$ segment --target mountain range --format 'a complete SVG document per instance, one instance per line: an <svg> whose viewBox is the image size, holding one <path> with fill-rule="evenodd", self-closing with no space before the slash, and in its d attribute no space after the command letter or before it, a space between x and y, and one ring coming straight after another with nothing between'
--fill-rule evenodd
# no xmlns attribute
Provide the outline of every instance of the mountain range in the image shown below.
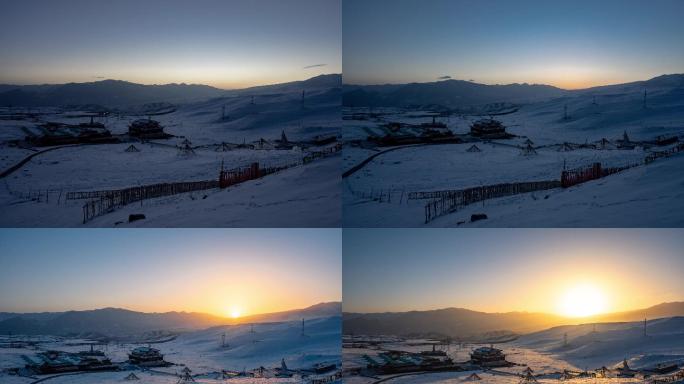
<svg viewBox="0 0 684 384"><path fill-rule="evenodd" d="M684 87L684 74L673 74L659 76L648 80L576 90L566 90L548 85L528 84L487 85L468 81L451 79L442 81L421 83L372 85L343 85L343 105L350 107L415 107L460 108L502 103L521 104L561 97L586 92L602 92L614 90L636 89L640 90L665 87L680 88Z"/></svg>
<svg viewBox="0 0 684 384"><path fill-rule="evenodd" d="M337 316L341 315L341 302L327 302L300 309L255 315L236 319L222 317L204 313L184 312L146 313L117 308L106 308L93 310L37 313L0 313L0 334L17 334L34 335L38 334L64 336L70 335L105 336L123 336L165 331L180 331L204 329L215 326L243 323L274 322Z"/></svg>
<svg viewBox="0 0 684 384"><path fill-rule="evenodd" d="M348 334L383 335L456 337L466 339L486 339L505 338L513 335L534 332L557 326L564 325L599 322L625 322L677 316L684 316L684 301L659 304L645 309L605 314L584 318L569 318L551 314L522 312L488 313L459 308L450 308L422 311L373 313L343 313L343 332Z"/></svg>
<svg viewBox="0 0 684 384"><path fill-rule="evenodd" d="M275 92L284 90L320 88L341 88L341 75L337 74L321 75L305 80L262 86L252 87L239 90L225 90L201 84L182 84L147 85L118 80L105 80L93 82L60 84L30 85L16 85L0 84L0 106L29 107L41 107L50 106L54 107L73 106L98 106L108 108L119 108L158 103L184 103L241 93Z"/></svg>

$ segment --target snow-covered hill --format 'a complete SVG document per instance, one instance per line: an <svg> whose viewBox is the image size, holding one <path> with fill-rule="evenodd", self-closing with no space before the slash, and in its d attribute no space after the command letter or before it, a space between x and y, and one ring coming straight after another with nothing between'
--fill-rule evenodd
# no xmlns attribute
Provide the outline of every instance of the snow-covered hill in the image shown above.
<svg viewBox="0 0 684 384"><path fill-rule="evenodd" d="M204 371L225 369L238 370L256 368L260 366L269 367L279 366L282 358L290 368L306 368L320 362L338 362L341 358L341 316L315 319L306 321L303 335L300 321L264 323L253 326L247 324L232 326L222 326L184 334L171 342L158 345L158 347L169 361L184 363L195 371ZM222 337L224 333L227 347L222 347Z"/></svg>
<svg viewBox="0 0 684 384"><path fill-rule="evenodd" d="M562 326L523 336L515 343L520 346L542 352L553 354L556 358L567 361L578 367L598 368L602 366L612 367L627 358L631 368L647 368L659 362L672 362L684 363L684 316L651 320L647 322L645 336L643 322L611 323L604 323ZM567 333L567 346L564 338Z"/></svg>

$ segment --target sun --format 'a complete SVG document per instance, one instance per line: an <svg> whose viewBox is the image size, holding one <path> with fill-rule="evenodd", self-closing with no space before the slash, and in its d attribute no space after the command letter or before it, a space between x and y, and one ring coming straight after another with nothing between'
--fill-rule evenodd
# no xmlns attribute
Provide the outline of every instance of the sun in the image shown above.
<svg viewBox="0 0 684 384"><path fill-rule="evenodd" d="M559 313L569 317L587 317L602 313L606 311L606 298L604 292L595 285L587 283L583 283L571 287L562 296L558 304Z"/></svg>
<svg viewBox="0 0 684 384"><path fill-rule="evenodd" d="M238 308L232 308L230 312L230 316L233 318L238 318L242 315L242 311Z"/></svg>

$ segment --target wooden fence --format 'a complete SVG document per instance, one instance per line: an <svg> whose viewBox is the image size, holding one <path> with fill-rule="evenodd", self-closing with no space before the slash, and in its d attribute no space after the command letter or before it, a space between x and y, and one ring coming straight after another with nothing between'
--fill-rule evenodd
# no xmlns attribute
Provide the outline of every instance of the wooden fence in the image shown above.
<svg viewBox="0 0 684 384"><path fill-rule="evenodd" d="M657 151L653 152L646 156L644 160L645 164L649 164L659 158L668 157L674 154L679 152L684 151L684 143L679 143L678 145L664 151Z"/></svg>
<svg viewBox="0 0 684 384"><path fill-rule="evenodd" d="M419 192L409 192L409 199L434 199L425 205L425 224L441 216L453 212L464 206L484 200L525 193L562 187L567 188L582 183L611 175L639 165L638 163L619 167L611 167L605 168L599 163L595 163L588 167L562 171L560 180L552 180L531 182L509 183L477 187L459 190L450 190Z"/></svg>
<svg viewBox="0 0 684 384"><path fill-rule="evenodd" d="M250 180L256 179L301 164L301 160L287 165L260 168L258 163L253 163L247 167L228 170L221 169L218 180L210 180L186 182L164 183L134 187L117 190L91 191L83 192L69 192L67 199L95 199L83 204L83 223L101 215L111 212L119 207L143 200L214 188L224 188Z"/></svg>
<svg viewBox="0 0 684 384"><path fill-rule="evenodd" d="M91 201L87 202L83 205L83 223L85 223L93 218L110 212L117 208L131 203L148 199L207 189L215 188L219 187L219 181L215 180L206 180L204 181L165 183L134 187L119 190L105 191L95 191L100 197Z"/></svg>
<svg viewBox="0 0 684 384"><path fill-rule="evenodd" d="M341 380L342 376L342 373L343 372L339 371L331 375L325 377L313 378L308 381L308 384L323 384L337 382L335 381Z"/></svg>
<svg viewBox="0 0 684 384"><path fill-rule="evenodd" d="M597 162L588 167L580 168L569 170L563 170L561 174L561 187L566 188L579 184L611 175L636 166L640 165L639 163L631 164L624 166L603 168L601 164Z"/></svg>
<svg viewBox="0 0 684 384"><path fill-rule="evenodd" d="M315 160L315 159L328 157L338 153L342 149L342 145L338 142L336 145L329 147L319 151L313 151L309 153L303 157L303 164L307 164Z"/></svg>
<svg viewBox="0 0 684 384"><path fill-rule="evenodd" d="M425 196L432 194L439 197L434 200L427 203L424 208L425 214L425 224L441 216L453 212L467 205L485 200L518 194L551 189L560 187L561 184L559 180L548 180L546 181L541 181L514 183L507 183L469 188L467 189L446 191L426 192L412 192L419 196Z"/></svg>

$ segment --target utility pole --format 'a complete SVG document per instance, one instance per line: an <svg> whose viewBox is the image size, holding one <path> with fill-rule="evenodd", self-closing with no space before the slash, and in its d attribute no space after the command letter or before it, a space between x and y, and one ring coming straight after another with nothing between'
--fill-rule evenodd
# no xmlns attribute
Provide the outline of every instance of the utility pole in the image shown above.
<svg viewBox="0 0 684 384"><path fill-rule="evenodd" d="M225 348L226 347L225 340L226 335L224 332L222 335L222 348Z"/></svg>
<svg viewBox="0 0 684 384"><path fill-rule="evenodd" d="M567 104L565 104L564 107L564 118L562 119L567 120L568 120L567 108Z"/></svg>
<svg viewBox="0 0 684 384"><path fill-rule="evenodd" d="M645 88L643 98L643 108L646 109L647 107L647 91Z"/></svg>
<svg viewBox="0 0 684 384"><path fill-rule="evenodd" d="M225 120L225 103L222 107L222 115L221 120Z"/></svg>
<svg viewBox="0 0 684 384"><path fill-rule="evenodd" d="M648 319L644 318L643 327L643 334L645 338L647 336L646 329L647 324L647 320Z"/></svg>
<svg viewBox="0 0 684 384"><path fill-rule="evenodd" d="M567 333L568 332L564 333L564 347L567 347L568 345L568 337Z"/></svg>

